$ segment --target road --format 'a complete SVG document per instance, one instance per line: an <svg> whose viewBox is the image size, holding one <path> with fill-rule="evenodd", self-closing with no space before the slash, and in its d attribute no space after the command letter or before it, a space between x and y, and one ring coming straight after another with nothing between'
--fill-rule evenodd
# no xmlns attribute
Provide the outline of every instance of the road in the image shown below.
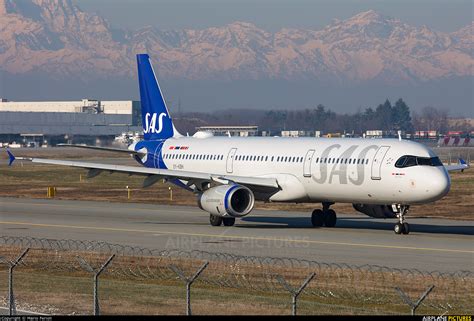
<svg viewBox="0 0 474 321"><path fill-rule="evenodd" d="M242 255L299 258L329 263L366 264L431 271L452 272L462 270L474 271L474 222L424 218L408 218L411 228L410 235L395 235L393 231L394 220L374 219L355 214L347 215L339 214L336 228L312 228L309 218L309 213L255 210L247 217L237 220L234 227L213 227L209 225L208 214L194 207L123 203L55 200L40 200L9 198L0 198L0 235L13 236L25 236L56 239L95 240L158 249L199 250L230 253Z"/></svg>

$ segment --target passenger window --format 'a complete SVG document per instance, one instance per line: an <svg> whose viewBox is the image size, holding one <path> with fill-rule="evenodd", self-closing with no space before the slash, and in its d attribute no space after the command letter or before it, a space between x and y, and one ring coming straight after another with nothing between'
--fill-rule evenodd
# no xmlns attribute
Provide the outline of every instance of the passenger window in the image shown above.
<svg viewBox="0 0 474 321"><path fill-rule="evenodd" d="M275 161L274 160L274 156L271 157L271 162Z"/></svg>

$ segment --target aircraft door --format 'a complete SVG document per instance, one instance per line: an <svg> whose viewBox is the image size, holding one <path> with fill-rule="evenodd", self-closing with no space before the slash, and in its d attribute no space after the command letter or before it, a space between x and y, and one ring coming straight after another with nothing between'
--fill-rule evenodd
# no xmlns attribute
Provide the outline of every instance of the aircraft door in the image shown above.
<svg viewBox="0 0 474 321"><path fill-rule="evenodd" d="M371 179L374 180L380 180L381 178L381 168L383 160L386 154L390 147L388 146L381 146L377 151L373 159L371 167Z"/></svg>
<svg viewBox="0 0 474 321"><path fill-rule="evenodd" d="M227 157L226 166L227 173L233 173L233 163L237 149L238 148L232 148L229 152Z"/></svg>
<svg viewBox="0 0 474 321"><path fill-rule="evenodd" d="M311 164L315 150L308 150L308 152L306 154L303 167L303 176L306 177L311 177Z"/></svg>

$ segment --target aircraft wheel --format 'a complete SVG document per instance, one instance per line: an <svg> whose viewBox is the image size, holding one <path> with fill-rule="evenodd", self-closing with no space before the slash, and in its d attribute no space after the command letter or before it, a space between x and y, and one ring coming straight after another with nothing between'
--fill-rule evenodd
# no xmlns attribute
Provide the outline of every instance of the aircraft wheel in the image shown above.
<svg viewBox="0 0 474 321"><path fill-rule="evenodd" d="M223 218L215 215L210 214L210 224L213 226L220 226L223 222Z"/></svg>
<svg viewBox="0 0 474 321"><path fill-rule="evenodd" d="M409 228L409 224L407 223L403 223L403 229L402 233L405 234L409 234L410 229Z"/></svg>
<svg viewBox="0 0 474 321"><path fill-rule="evenodd" d="M397 234L401 234L403 231L403 225L399 223L398 223L396 224L395 224L394 228L394 232Z"/></svg>
<svg viewBox="0 0 474 321"><path fill-rule="evenodd" d="M324 216L324 223L326 227L333 227L336 225L337 219L336 213L334 210L330 209L328 210L327 210Z"/></svg>
<svg viewBox="0 0 474 321"><path fill-rule="evenodd" d="M311 220L313 227L319 227L323 226L324 220L324 214L322 210L321 209L317 209L312 212Z"/></svg>
<svg viewBox="0 0 474 321"><path fill-rule="evenodd" d="M234 226L235 222L235 218L233 217L229 217L231 218L223 218L223 225L226 226Z"/></svg>

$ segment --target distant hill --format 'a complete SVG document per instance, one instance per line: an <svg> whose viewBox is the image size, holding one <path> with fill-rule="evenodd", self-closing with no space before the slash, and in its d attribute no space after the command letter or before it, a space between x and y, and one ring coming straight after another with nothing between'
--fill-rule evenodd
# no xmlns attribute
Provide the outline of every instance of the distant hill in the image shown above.
<svg viewBox="0 0 474 321"><path fill-rule="evenodd" d="M414 27L394 18L384 16L374 11L362 12L346 20L336 21L321 30L285 29L272 33L263 30L250 23L236 22L224 26L197 30L160 30L150 27L132 31L112 29L105 19L95 14L83 11L70 0L0 0L0 71L10 77L40 73L58 81L71 78L84 81L135 77L134 53L148 52L156 62L156 67L161 77L170 79L218 81L248 80L267 81L314 81L320 84L347 86L374 83L390 86L408 86L435 81L441 82L458 77L472 77L474 72L472 24L452 33L439 32L426 27Z"/></svg>

